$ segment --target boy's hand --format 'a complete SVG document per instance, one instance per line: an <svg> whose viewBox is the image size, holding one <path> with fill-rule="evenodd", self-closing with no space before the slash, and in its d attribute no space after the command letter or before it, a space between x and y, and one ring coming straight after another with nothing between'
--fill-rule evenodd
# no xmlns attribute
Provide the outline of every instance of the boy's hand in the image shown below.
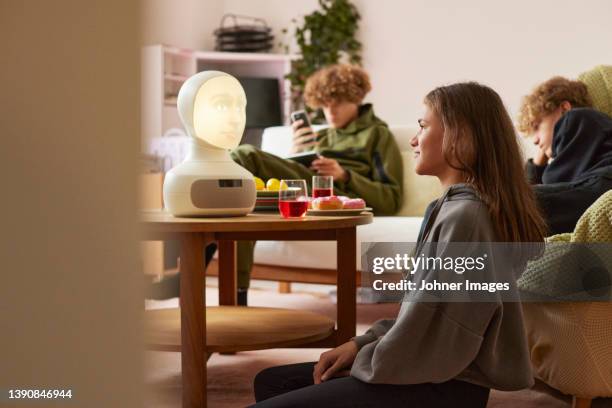
<svg viewBox="0 0 612 408"><path fill-rule="evenodd" d="M293 135L293 145L291 151L293 154L302 152L307 149L318 144L316 140L316 136L311 127L306 127L298 129L298 127L302 125L303 121L302 120L298 120L292 123Z"/></svg>
<svg viewBox="0 0 612 408"><path fill-rule="evenodd" d="M534 155L533 159L533 163L538 166L542 166L547 165L549 159L546 153L543 149L538 149L537 153Z"/></svg>
<svg viewBox="0 0 612 408"><path fill-rule="evenodd" d="M314 368L313 375L314 383L319 384L334 377L345 376L349 374L349 369L354 361L358 351L357 344L351 340L335 348L321 354L320 358Z"/></svg>
<svg viewBox="0 0 612 408"><path fill-rule="evenodd" d="M346 182L348 178L348 174L346 170L334 159L327 158L320 156L319 158L314 160L311 164L311 169L315 171L318 175L327 176L333 176L334 181L339 181Z"/></svg>

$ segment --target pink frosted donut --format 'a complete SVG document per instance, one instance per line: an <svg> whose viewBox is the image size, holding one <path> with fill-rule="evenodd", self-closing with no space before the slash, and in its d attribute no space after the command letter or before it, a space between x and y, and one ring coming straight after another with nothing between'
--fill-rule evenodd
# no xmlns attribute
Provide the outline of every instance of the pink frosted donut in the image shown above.
<svg viewBox="0 0 612 408"><path fill-rule="evenodd" d="M327 196L325 197L319 197L313 200L312 203L313 208L319 210L336 210L344 208L342 202L338 197L334 196Z"/></svg>
<svg viewBox="0 0 612 408"><path fill-rule="evenodd" d="M349 200L350 200L350 198L346 196L337 196L343 203Z"/></svg>
<svg viewBox="0 0 612 408"><path fill-rule="evenodd" d="M343 209L361 209L365 208L366 204L364 200L360 198L356 198L354 199L349 199L343 202Z"/></svg>

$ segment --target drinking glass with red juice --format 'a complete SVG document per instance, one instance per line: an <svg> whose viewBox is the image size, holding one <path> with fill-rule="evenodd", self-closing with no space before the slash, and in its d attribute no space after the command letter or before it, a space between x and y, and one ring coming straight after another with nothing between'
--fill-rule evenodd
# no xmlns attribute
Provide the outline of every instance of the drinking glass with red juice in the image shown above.
<svg viewBox="0 0 612 408"><path fill-rule="evenodd" d="M313 199L320 197L333 196L333 176L312 176L312 195Z"/></svg>
<svg viewBox="0 0 612 408"><path fill-rule="evenodd" d="M283 218L296 218L303 217L308 209L309 199L305 180L282 180L280 184L279 199L279 210Z"/></svg>

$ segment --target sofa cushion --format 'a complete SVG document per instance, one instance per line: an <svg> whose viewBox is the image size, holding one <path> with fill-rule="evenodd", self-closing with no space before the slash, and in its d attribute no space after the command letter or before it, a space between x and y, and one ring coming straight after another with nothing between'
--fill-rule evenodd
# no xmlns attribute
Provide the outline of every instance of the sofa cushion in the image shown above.
<svg viewBox="0 0 612 408"><path fill-rule="evenodd" d="M422 216L428 204L440 196L443 191L437 178L430 176L422 176L415 173L413 151L410 145L410 141L418 131L417 128L409 126L391 126L390 129L394 136L398 145L403 162L404 178L403 186L404 198L401 208L396 215L401 216Z"/></svg>
<svg viewBox="0 0 612 408"><path fill-rule="evenodd" d="M327 241L258 241L255 248L255 263L260 264L321 269L336 269L336 245ZM374 217L374 223L357 227L357 269L361 271L361 242L416 242L422 219L421 217L394 217Z"/></svg>
<svg viewBox="0 0 612 408"><path fill-rule="evenodd" d="M274 126L265 128L262 137L262 142L261 149L281 157L285 157L289 155L292 144L292 131L290 126ZM410 139L416 134L417 130L415 127L407 126L390 126L389 128L395 138L401 152L406 151L412 151L410 144ZM327 127L324 125L313 125L313 130L318 131Z"/></svg>
<svg viewBox="0 0 612 408"><path fill-rule="evenodd" d="M274 126L265 128L262 137L261 150L268 152L280 157L286 157L290 155L292 144L292 128L289 126ZM313 129L315 132L328 126L312 125Z"/></svg>
<svg viewBox="0 0 612 408"><path fill-rule="evenodd" d="M396 216L422 216L428 204L437 198L441 196L443 190L439 181L436 177L430 176L422 176L415 173L414 168L414 161L413 152L402 151L401 155L403 163L404 172L403 191L403 202L401 207Z"/></svg>

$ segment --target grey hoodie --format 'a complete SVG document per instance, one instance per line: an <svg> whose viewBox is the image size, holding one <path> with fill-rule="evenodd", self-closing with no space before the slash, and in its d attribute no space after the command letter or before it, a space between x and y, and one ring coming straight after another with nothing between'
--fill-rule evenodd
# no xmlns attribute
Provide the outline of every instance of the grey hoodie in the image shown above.
<svg viewBox="0 0 612 408"><path fill-rule="evenodd" d="M404 301L396 319L378 321L364 334L353 339L360 349L351 370L352 376L368 383L403 384L439 383L454 379L501 390L515 390L530 387L533 383L530 359L523 326L521 303L487 302L459 303L419 302L417 297L416 301ZM428 210L419 238L420 242L494 242L498 241L486 206L471 187L465 184L457 184L449 188Z"/></svg>

